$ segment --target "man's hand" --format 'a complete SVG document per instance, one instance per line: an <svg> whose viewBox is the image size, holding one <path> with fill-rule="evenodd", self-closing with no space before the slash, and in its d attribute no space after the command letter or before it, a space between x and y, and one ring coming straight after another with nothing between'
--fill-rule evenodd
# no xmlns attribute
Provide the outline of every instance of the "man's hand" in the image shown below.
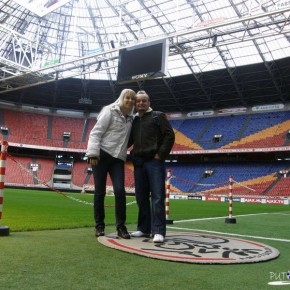
<svg viewBox="0 0 290 290"><path fill-rule="evenodd" d="M154 157L154 159L161 160L161 159L157 153L156 153Z"/></svg>

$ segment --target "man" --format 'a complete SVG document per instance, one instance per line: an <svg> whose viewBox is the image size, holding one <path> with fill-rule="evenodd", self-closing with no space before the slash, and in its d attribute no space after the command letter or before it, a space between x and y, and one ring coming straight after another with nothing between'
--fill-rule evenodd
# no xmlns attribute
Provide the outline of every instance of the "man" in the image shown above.
<svg viewBox="0 0 290 290"><path fill-rule="evenodd" d="M175 140L175 134L171 126L164 113L153 111L150 105L150 99L148 95L145 91L139 91L136 95L136 108L137 113L134 119L130 136L129 146L134 145L131 153L134 166L134 172L136 199L139 210L138 217L137 231L130 234L133 237L140 237L153 235L153 242L158 243L162 243L166 234L165 193L165 180L166 176L165 165L165 160L172 148ZM151 206L150 203L150 196L151 198Z"/></svg>

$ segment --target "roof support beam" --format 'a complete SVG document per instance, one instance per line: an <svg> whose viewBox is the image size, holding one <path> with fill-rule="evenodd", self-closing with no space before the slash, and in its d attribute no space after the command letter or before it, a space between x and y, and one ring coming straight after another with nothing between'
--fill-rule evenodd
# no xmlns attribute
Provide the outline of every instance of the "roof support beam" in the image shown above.
<svg viewBox="0 0 290 290"><path fill-rule="evenodd" d="M0 79L1 87L7 88L0 91L0 94L6 92L13 90L13 91L41 84L48 81L52 81L58 79L62 79L79 75L90 73L99 66L99 63L107 63L106 67L100 69L107 69L115 67L114 64L112 67L108 67L109 61L117 60L119 49L132 47L142 43L140 42L132 45L124 46L103 51L61 63L54 64L47 67L43 67L34 69L25 67L26 68L19 67L19 64L8 64L4 62L8 60L0 59L0 62L5 65L7 71L11 71L18 70L19 74L10 76L4 74ZM232 26L235 24L253 21L274 15L284 13L290 11L290 6L282 9L278 9L273 11L265 12L255 15L250 15L233 20L212 24L205 27L196 27L184 31L180 31L165 35L164 37L159 37L159 39L164 38L171 39L173 43L181 37L185 37L190 40L191 39L197 40L200 32L223 28L226 34L228 30L232 32ZM280 31L273 31L271 36L283 33L290 32L283 29ZM141 42L144 44L152 41L154 39L151 38ZM14 34L24 40L24 35ZM0 30L7 29L1 25ZM19 84L20 77L23 79L20 85ZM260 37L265 37L262 32ZM200 48L193 48L192 51L196 49L202 49ZM189 52L187 51L182 51L181 53ZM218 41L216 45L220 45ZM221 44L226 44L226 41ZM32 47L35 44L31 43Z"/></svg>

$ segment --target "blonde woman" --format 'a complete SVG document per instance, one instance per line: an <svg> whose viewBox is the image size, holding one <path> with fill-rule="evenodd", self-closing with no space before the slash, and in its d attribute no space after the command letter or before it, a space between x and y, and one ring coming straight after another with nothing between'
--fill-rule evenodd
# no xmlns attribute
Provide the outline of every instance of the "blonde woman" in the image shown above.
<svg viewBox="0 0 290 290"><path fill-rule="evenodd" d="M124 182L124 164L127 154L127 146L132 124L136 95L134 91L130 89L124 89L117 100L113 103L104 107L98 116L98 120L90 133L88 143L86 155L88 158L88 162L92 168L94 179L95 188L94 195L94 207L95 233L97 237L105 235L105 213L104 202L106 191L106 186L107 174L111 176L115 198L115 209L116 227L118 236L125 239L130 239L130 236L125 225L126 219L126 198Z"/></svg>

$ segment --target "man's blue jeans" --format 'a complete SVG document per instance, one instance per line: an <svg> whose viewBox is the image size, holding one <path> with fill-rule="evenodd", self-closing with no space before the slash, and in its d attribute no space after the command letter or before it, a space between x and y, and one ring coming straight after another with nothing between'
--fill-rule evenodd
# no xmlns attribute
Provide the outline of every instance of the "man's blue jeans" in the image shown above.
<svg viewBox="0 0 290 290"><path fill-rule="evenodd" d="M155 159L150 160L146 161L140 166L134 166L135 190L136 194L136 198L137 204L139 208L137 229L147 234L160 234L164 236L166 235L166 227L165 204L165 180L166 176L165 167L164 161L159 160ZM151 206L150 203L150 196L151 198Z"/></svg>
<svg viewBox="0 0 290 290"><path fill-rule="evenodd" d="M96 227L100 227L105 228L105 215L104 200L106 192L106 186L107 174L109 173L112 181L115 198L115 206L116 228L124 226L126 221L126 195L124 185L124 162L120 159L115 158L105 152L101 150L100 159L97 166L92 166L93 173L95 186L94 197L94 215L95 223Z"/></svg>

